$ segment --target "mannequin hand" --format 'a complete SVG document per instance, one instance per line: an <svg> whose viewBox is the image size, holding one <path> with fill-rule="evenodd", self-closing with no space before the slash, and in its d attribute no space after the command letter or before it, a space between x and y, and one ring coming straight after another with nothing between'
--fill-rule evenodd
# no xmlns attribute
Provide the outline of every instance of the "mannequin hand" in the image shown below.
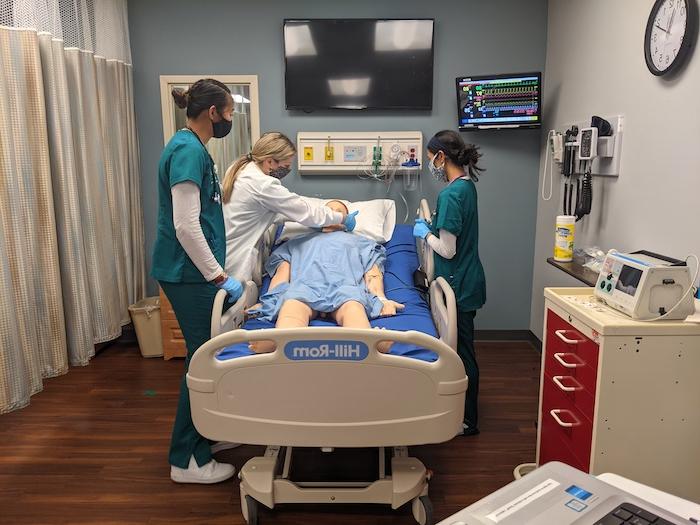
<svg viewBox="0 0 700 525"><path fill-rule="evenodd" d="M342 224L343 224L348 232L349 232L353 231L356 226L356 221L355 217L359 212L358 210L347 215L344 220Z"/></svg>
<svg viewBox="0 0 700 525"><path fill-rule="evenodd" d="M255 315L260 308L262 307L262 303L259 302L254 305L246 309L245 310L245 314L250 315Z"/></svg>
<svg viewBox="0 0 700 525"><path fill-rule="evenodd" d="M342 224L334 224L327 226L320 229L318 230L324 233L326 233L338 231L343 231L347 228Z"/></svg>
<svg viewBox="0 0 700 525"><path fill-rule="evenodd" d="M397 310L403 310L405 307L405 305L392 300L384 299L379 299L382 301L383 305L382 309L380 313L381 316L392 316L397 314Z"/></svg>
<svg viewBox="0 0 700 525"><path fill-rule="evenodd" d="M243 287L241 283L237 280L231 277L227 277L225 281L218 285L217 286L222 289L226 290L229 296L228 303L234 303L240 298L243 293Z"/></svg>
<svg viewBox="0 0 700 525"><path fill-rule="evenodd" d="M431 233L431 231L426 222L418 219L415 223L413 230L413 236L417 238L426 239L427 235Z"/></svg>

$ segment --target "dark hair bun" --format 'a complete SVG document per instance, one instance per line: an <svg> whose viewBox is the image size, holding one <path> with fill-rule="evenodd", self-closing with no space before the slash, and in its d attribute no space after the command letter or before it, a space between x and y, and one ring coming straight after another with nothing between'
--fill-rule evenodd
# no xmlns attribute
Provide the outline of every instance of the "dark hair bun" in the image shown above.
<svg viewBox="0 0 700 525"><path fill-rule="evenodd" d="M179 88L173 88L171 93L176 105L180 108L183 109L187 108L188 98L188 93L183 90Z"/></svg>
<svg viewBox="0 0 700 525"><path fill-rule="evenodd" d="M443 151L448 159L454 164L463 168L473 181L477 181L481 173L486 170L477 165L482 155L479 152L479 147L473 144L466 144L459 133L452 130L442 130L435 135L439 142L439 148L433 148L429 142L428 149L435 154L439 151Z"/></svg>
<svg viewBox="0 0 700 525"><path fill-rule="evenodd" d="M220 113L227 105L232 103L232 99L229 88L224 84L217 80L213 79L200 79L189 87L186 91L178 88L172 89L171 94L176 104L179 108L186 109L186 114L188 118L196 118L204 111L208 110L211 106L215 106Z"/></svg>
<svg viewBox="0 0 700 525"><path fill-rule="evenodd" d="M476 146L470 144L460 151L458 158L459 164L463 166L475 166L481 156Z"/></svg>
<svg viewBox="0 0 700 525"><path fill-rule="evenodd" d="M462 166L469 165L471 161L470 155L468 149L465 148L459 152L457 159L457 163Z"/></svg>

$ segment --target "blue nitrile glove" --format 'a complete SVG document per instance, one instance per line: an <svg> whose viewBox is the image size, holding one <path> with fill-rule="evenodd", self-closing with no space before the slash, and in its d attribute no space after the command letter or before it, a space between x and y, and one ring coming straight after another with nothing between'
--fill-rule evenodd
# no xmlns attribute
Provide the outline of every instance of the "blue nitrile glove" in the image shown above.
<svg viewBox="0 0 700 525"><path fill-rule="evenodd" d="M229 276L222 283L217 286L222 289L223 289L228 293L229 297L229 303L234 303L240 298L243 293L243 287L241 283L237 280Z"/></svg>
<svg viewBox="0 0 700 525"><path fill-rule="evenodd" d="M414 226L413 231L413 236L422 239L426 239L427 235L431 233L431 230L427 224L424 219L417 219Z"/></svg>
<svg viewBox="0 0 700 525"><path fill-rule="evenodd" d="M359 212L358 210L347 215L343 223L346 228L347 231L349 232L353 231L356 226L356 221L355 217Z"/></svg>

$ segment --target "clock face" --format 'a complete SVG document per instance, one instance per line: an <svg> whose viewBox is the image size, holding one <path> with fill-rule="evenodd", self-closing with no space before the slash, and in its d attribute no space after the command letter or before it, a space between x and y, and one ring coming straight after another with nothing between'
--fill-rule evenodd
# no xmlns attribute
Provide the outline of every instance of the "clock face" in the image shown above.
<svg viewBox="0 0 700 525"><path fill-rule="evenodd" d="M663 75L676 69L685 59L693 43L691 38L695 33L695 28L697 24L697 17L695 0L656 0L647 23L645 38L645 56L648 68L654 75Z"/></svg>
<svg viewBox="0 0 700 525"><path fill-rule="evenodd" d="M688 16L685 0L664 0L656 13L651 30L649 48L653 65L660 71L667 69L673 64L681 49L686 31Z"/></svg>

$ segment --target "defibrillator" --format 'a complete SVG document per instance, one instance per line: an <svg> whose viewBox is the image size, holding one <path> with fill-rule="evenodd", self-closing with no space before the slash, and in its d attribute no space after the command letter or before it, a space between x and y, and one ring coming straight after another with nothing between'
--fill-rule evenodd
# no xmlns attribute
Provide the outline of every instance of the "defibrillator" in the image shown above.
<svg viewBox="0 0 700 525"><path fill-rule="evenodd" d="M649 320L659 318L670 320L683 320L694 311L694 302L690 269L686 262L643 250L627 254L611 250L606 256L594 290L595 296L607 305L626 314L636 320Z"/></svg>

